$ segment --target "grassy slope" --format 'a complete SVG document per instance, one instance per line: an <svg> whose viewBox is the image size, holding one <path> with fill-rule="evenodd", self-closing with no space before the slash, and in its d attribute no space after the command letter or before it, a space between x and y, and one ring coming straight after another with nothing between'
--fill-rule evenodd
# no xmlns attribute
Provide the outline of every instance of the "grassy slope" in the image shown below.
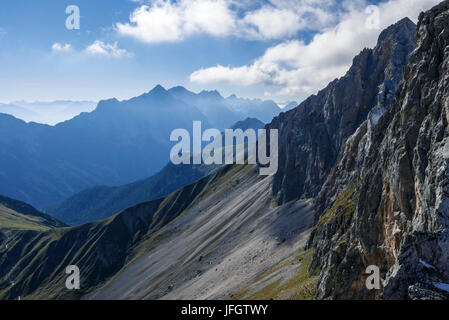
<svg viewBox="0 0 449 320"><path fill-rule="evenodd" d="M63 227L66 225L52 217L37 210L33 207L20 201L1 196L0 197L0 230L5 229L41 230L44 230L55 227Z"/></svg>
<svg viewBox="0 0 449 320"><path fill-rule="evenodd" d="M313 250L300 250L283 261L277 264L256 278L252 283L248 283L241 291L236 293L229 297L231 299L264 300L274 299L277 300L311 300L315 298L318 276L318 272L309 270L313 255ZM294 268L289 277L279 276L278 272L292 264Z"/></svg>
<svg viewBox="0 0 449 320"><path fill-rule="evenodd" d="M29 216L19 213L0 204L0 230L12 229L25 230L45 231L50 229L50 227L46 225L45 219L35 216Z"/></svg>

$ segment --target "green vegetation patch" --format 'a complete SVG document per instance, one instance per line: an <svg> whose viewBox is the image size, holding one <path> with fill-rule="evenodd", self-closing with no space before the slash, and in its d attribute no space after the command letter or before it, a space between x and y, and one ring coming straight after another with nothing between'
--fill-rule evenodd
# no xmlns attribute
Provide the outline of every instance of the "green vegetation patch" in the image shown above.
<svg viewBox="0 0 449 320"><path fill-rule="evenodd" d="M356 175L348 186L337 198L337 199L331 208L327 210L320 219L318 223L318 226L324 225L330 223L336 219L346 215L354 215L356 207L356 203L360 196L360 192L358 189L358 180Z"/></svg>
<svg viewBox="0 0 449 320"><path fill-rule="evenodd" d="M4 206L0 204L0 229L30 230L39 231L45 231L51 229L45 225L44 226L45 221L43 218L34 216L29 216L19 213Z"/></svg>
<svg viewBox="0 0 449 320"><path fill-rule="evenodd" d="M297 254L295 254L272 267L256 278L256 280L249 284L239 292L231 296L232 299L263 300L268 300L272 299L281 300L312 300L315 298L318 278L317 270L309 271L313 256L313 248L306 251L302 250ZM297 261L301 261L299 265L290 277L286 279L282 278L276 279L278 271L289 266ZM261 288L254 291L255 287Z"/></svg>

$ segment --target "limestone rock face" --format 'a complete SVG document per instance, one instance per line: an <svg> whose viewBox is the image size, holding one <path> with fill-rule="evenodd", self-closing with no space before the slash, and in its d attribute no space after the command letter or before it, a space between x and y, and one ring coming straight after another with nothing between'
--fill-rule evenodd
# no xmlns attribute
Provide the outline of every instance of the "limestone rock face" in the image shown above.
<svg viewBox="0 0 449 320"><path fill-rule="evenodd" d="M408 60L409 54L415 47L416 43L414 37L416 27L413 22L408 19L404 19L381 33L377 46L373 49L364 49L354 60L352 66L346 75L340 79L334 81L316 95L311 96L296 108L281 114L268 125L268 129L279 129L279 169L274 179L273 192L277 197L279 203L284 203L294 199L315 197L338 159L346 141L368 117L375 122L390 104L397 86L401 79L402 71Z"/></svg>
<svg viewBox="0 0 449 320"><path fill-rule="evenodd" d="M440 299L449 297L449 215L449 1L445 1L419 17L417 47L413 52L393 101L380 118L370 117L348 141L339 164L331 173L317 200L317 207L321 208L321 216L335 206L354 208L344 219L337 214L318 225L309 244L317 248L314 264L322 269L318 291L318 298ZM368 290L365 285L366 276L365 271L368 265L379 266L384 282L380 290ZM333 190L338 195L342 189L348 191L349 181L354 181L354 196L349 198L327 197Z"/></svg>

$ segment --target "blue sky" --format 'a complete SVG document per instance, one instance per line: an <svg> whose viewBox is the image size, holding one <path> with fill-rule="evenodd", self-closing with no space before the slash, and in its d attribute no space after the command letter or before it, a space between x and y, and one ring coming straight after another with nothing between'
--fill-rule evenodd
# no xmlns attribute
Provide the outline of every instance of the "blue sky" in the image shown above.
<svg viewBox="0 0 449 320"><path fill-rule="evenodd" d="M140 0L2 0L0 4L0 102L70 99L75 100L96 100L113 97L125 99L148 91L158 83L166 87L182 85L192 90L217 89L225 95L233 93L245 97L273 99L279 102L303 99L336 77L343 75L354 55L367 46L374 47L377 36L383 28L405 16L415 20L421 10L430 9L438 0L387 0L383 1L287 0L256 1L252 0L178 0L174 1L154 0L150 1ZM81 30L68 30L64 24L68 16L65 12L68 5L78 5L81 15ZM376 26L367 26L366 21L376 17ZM369 5L376 5L375 12L367 10Z"/></svg>

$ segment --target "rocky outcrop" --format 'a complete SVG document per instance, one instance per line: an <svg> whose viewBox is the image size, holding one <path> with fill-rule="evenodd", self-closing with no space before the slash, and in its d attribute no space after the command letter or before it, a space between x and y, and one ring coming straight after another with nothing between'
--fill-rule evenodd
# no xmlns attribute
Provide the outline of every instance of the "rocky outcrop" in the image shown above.
<svg viewBox="0 0 449 320"><path fill-rule="evenodd" d="M410 61L392 104L379 119L370 118L348 142L342 160L328 180L328 188L324 187L318 199L325 201L321 208L326 208L336 202L324 200L332 186L344 186L348 178L357 176L356 188L358 196L347 201L355 204L351 219L316 229L311 245L316 246L319 253L313 262L322 269L318 290L318 298L338 298L433 299L448 298L449 268L449 130L449 1L445 1L420 17L417 36L418 48L410 55ZM365 285L366 276L365 271L370 264L380 268L383 284L380 290L368 290Z"/></svg>
<svg viewBox="0 0 449 320"><path fill-rule="evenodd" d="M386 109L392 99L396 88L401 78L402 71L408 60L408 56L415 46L414 34L415 24L407 18L385 30L380 36L377 46L373 49L364 49L354 60L351 68L345 76L332 82L323 90L307 99L295 109L282 113L271 122L268 129L279 129L279 169L274 179L273 192L277 197L279 203L284 203L294 199L316 197L327 177L338 160L346 141L368 117L374 122Z"/></svg>

